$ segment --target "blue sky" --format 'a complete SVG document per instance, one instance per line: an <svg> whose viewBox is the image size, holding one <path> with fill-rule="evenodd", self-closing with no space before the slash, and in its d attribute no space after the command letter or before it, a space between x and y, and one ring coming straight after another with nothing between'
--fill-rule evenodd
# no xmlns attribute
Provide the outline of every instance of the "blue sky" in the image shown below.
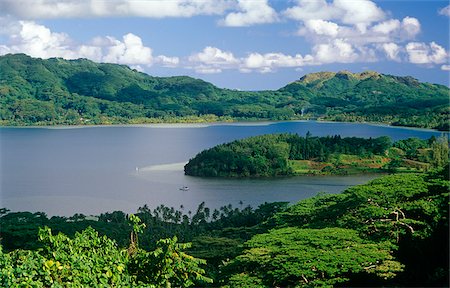
<svg viewBox="0 0 450 288"><path fill-rule="evenodd" d="M0 0L0 55L11 53L22 53L41 58L60 57L68 59L87 58L95 61L124 64L154 76L186 75L206 80L220 87L247 90L277 89L311 72L349 70L355 72L370 70L396 75L410 75L422 81L449 85L449 32L450 10L448 1L303 0L284 1L252 0L26 0Z"/></svg>

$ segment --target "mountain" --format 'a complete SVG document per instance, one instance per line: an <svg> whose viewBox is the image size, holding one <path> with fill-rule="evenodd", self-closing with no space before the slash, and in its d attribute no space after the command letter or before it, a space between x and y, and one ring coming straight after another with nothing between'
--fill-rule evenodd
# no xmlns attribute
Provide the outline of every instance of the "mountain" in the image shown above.
<svg viewBox="0 0 450 288"><path fill-rule="evenodd" d="M98 124L197 121L270 119L275 120L302 119L323 119L339 121L365 121L382 122L392 124L448 130L449 102L449 89L442 85L422 83L411 77L400 77L368 71L362 73L340 72L322 72L309 74L278 90L253 92L222 89L202 80L184 76L172 77L152 77L123 65L96 63L86 59L66 60L55 58L45 60L31 57L23 54L9 54L0 57L0 125Z"/></svg>

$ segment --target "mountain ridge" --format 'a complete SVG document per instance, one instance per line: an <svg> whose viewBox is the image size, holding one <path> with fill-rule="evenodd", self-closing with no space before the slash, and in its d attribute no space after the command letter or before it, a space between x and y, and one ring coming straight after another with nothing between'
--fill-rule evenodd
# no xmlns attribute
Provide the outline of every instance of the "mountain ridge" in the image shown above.
<svg viewBox="0 0 450 288"><path fill-rule="evenodd" d="M403 77L383 74L373 71L354 73L345 70L337 72L319 72L307 74L277 90L251 91L242 91L220 88L206 81L187 76L155 77L119 64L97 63L87 59L64 60L60 58L40 59L21 54L8 54L0 57L0 125L101 124L124 123L174 122L183 121L254 120L324 119L339 121L362 121L381 122L396 125L443 129L448 129L448 87L437 84L423 83L410 76Z"/></svg>

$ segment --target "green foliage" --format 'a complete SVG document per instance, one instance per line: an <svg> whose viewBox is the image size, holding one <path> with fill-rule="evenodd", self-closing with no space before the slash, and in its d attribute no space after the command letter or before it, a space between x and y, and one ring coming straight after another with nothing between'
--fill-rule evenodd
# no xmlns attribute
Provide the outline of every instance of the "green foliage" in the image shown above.
<svg viewBox="0 0 450 288"><path fill-rule="evenodd" d="M195 258L183 252L191 244L178 244L176 238L158 240L156 250L148 252L136 247L137 251L130 256L126 249L119 248L115 242L105 236L101 236L91 227L81 232L77 232L72 239L61 233L52 235L50 228L46 227L39 230L39 239L44 246L36 251L22 250L15 250L9 253L3 253L0 245L0 286L5 287L164 287L171 287L171 285L188 287L201 282L212 283L212 279L204 276L205 271L199 266L206 264L205 260ZM139 231L142 227L137 217L133 217L134 231Z"/></svg>
<svg viewBox="0 0 450 288"><path fill-rule="evenodd" d="M84 286L95 287L128 286L132 285L134 279L126 273L127 259L125 251L118 249L115 242L104 236L100 238L95 230L88 228L71 239L62 234L52 235L50 228L44 228L39 231L39 238L44 247L36 251L15 250L7 254L1 253L0 258L0 282L2 287L63 287L67 286L80 287Z"/></svg>
<svg viewBox="0 0 450 288"><path fill-rule="evenodd" d="M191 244L183 244L177 243L177 237L158 240L155 251L147 252L142 250L132 257L130 268L132 272L137 278L138 282L154 284L157 287L189 287L199 282L212 283L213 280L203 275L206 271L199 266L206 264L205 260L195 258L185 253L184 250L190 248Z"/></svg>
<svg viewBox="0 0 450 288"><path fill-rule="evenodd" d="M122 65L110 64L98 64L85 59L67 60L53 58L45 60L33 58L22 54L0 56L0 124L5 125L44 125L63 124L74 125L123 123L195 122L240 119L265 119L278 120L301 119L324 119L340 121L362 121L383 122L395 125L424 127L448 130L449 111L448 98L448 88L444 86L421 83L410 77L400 77L384 75L369 71L358 74L343 71L338 73L325 72L309 74L294 82L276 91L260 91L256 92L221 89L201 80L188 77L152 77Z"/></svg>
<svg viewBox="0 0 450 288"><path fill-rule="evenodd" d="M403 269L399 262L392 260L391 252L392 246L389 242L372 243L362 239L358 235L356 230L337 228L311 229L289 228L271 230L269 233L257 235L246 243L247 250L231 262L230 268L245 273L233 275L232 283L241 277L253 279L257 278L268 287L280 286L285 287L306 287L329 286L348 281L351 274L362 273L372 273L384 279L392 278Z"/></svg>
<svg viewBox="0 0 450 288"><path fill-rule="evenodd" d="M284 141L285 135L267 135L265 136L258 136L232 142L232 143L220 145L208 150L202 152L188 162L185 167L185 172L188 175L205 176L224 176L228 177L257 176L268 176L287 175L291 172L288 164L289 150L289 145Z"/></svg>
<svg viewBox="0 0 450 288"><path fill-rule="evenodd" d="M395 259L385 258L386 262L377 262L373 268L387 275L396 277L393 283L400 280L405 286L418 285L441 285L447 281L448 274L441 272L448 268L448 202L449 192L448 167L441 172L429 174L405 174L393 175L374 180L367 184L353 187L338 195L320 195L302 201L275 215L273 221L269 221L275 229L263 238L254 238L249 243L250 247L264 249L263 241L280 241L288 236L278 235L279 229L283 232L289 231L294 228L303 231L308 231L308 235L328 229L350 229L365 243L372 243L388 245L391 254ZM356 287L362 285L368 281L355 279L368 279L364 275L354 275L349 277ZM279 257L292 266L292 262L289 257L295 252L289 251ZM299 245L298 249L306 249L300 247L299 238L291 243L282 243L282 246ZM264 279L270 275L268 271L276 268L271 267L257 277ZM376 286L385 284L380 277L373 280ZM319 258L329 249L322 249L314 254ZM253 276L264 268L251 270ZM321 263L333 263L332 259L327 258ZM338 262L346 258L340 256L333 262ZM261 263L266 263L264 258L256 258ZM397 273L404 264L404 273ZM322 247L318 244L311 244L313 248ZM293 271L285 274L286 279L291 279L287 276ZM250 246L255 243L261 246ZM426 266L419 264L427 262ZM336 264L332 267L342 267ZM439 275L434 278L429 275ZM302 265L302 261L296 260ZM352 271L358 274L357 270ZM324 283L328 285L334 283ZM391 268L395 269L389 272Z"/></svg>
<svg viewBox="0 0 450 288"><path fill-rule="evenodd" d="M379 172L391 159L387 158L390 154L395 160L401 160L400 156L404 152L399 147L393 150L390 138L386 136L368 139L353 137L342 138L338 135L330 137L314 137L308 132L304 138L296 134L272 134L252 137L219 145L201 152L188 162L184 167L186 175L210 177L270 177L284 175L313 174L340 174L374 172ZM419 152L416 148L407 155L416 159ZM440 155L444 155L446 150L442 147ZM431 161L430 157L419 160ZM390 165L389 169L395 169L394 165ZM402 162L400 161L398 167L402 167ZM446 141L441 141L442 145L445 145ZM424 142L428 149L427 142L417 139ZM444 163L443 159L438 163Z"/></svg>
<svg viewBox="0 0 450 288"><path fill-rule="evenodd" d="M294 134L271 134L252 137L219 145L201 152L189 161L184 168L186 175L209 177L269 177L287 175L318 175L324 175L335 174L342 175L362 173L385 172L420 172L443 167L448 163L449 153L448 137L442 136L437 139L433 137L427 140L415 138L409 138L392 143L390 138L386 136L376 138L340 137L339 135L323 137L314 137L308 132L304 137Z"/></svg>
<svg viewBox="0 0 450 288"><path fill-rule="evenodd" d="M354 229L365 235L372 240L387 240L397 243L401 237L411 237L421 239L428 237L440 222L444 221L446 217L444 213L449 210L445 206L445 200L448 195L448 184L444 181L437 181L429 182L425 175L411 174L400 174L388 176L374 180L366 184L350 188L338 195L332 195L318 196L302 201L283 212L277 214L275 218L278 225L291 225L304 228L314 228L337 227Z"/></svg>

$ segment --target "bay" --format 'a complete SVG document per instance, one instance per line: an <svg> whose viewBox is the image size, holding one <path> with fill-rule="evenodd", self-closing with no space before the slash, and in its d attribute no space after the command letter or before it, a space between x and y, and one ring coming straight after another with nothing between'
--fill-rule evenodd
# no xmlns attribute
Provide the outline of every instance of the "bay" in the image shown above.
<svg viewBox="0 0 450 288"><path fill-rule="evenodd" d="M377 176L373 175L339 176L304 176L269 179L220 179L200 178L184 176L183 165L200 151L218 144L251 136L272 133L297 133L304 136L309 130L314 136L334 135L364 137L390 136L394 140L416 137L424 139L442 134L438 131L356 123L338 123L307 121L291 121L287 122L261 122L201 125L197 124L173 124L89 127L0 128L0 206L16 211L43 211L50 215L97 214L109 211L120 210L130 213L147 203L151 209L161 204L178 208L183 204L185 212L194 210L203 200L209 208L216 208L229 204L237 207L250 205L254 207L264 202L283 201L293 202L316 195L320 191L328 193L338 193L350 186L364 183ZM179 190L183 186L189 187L188 191Z"/></svg>

